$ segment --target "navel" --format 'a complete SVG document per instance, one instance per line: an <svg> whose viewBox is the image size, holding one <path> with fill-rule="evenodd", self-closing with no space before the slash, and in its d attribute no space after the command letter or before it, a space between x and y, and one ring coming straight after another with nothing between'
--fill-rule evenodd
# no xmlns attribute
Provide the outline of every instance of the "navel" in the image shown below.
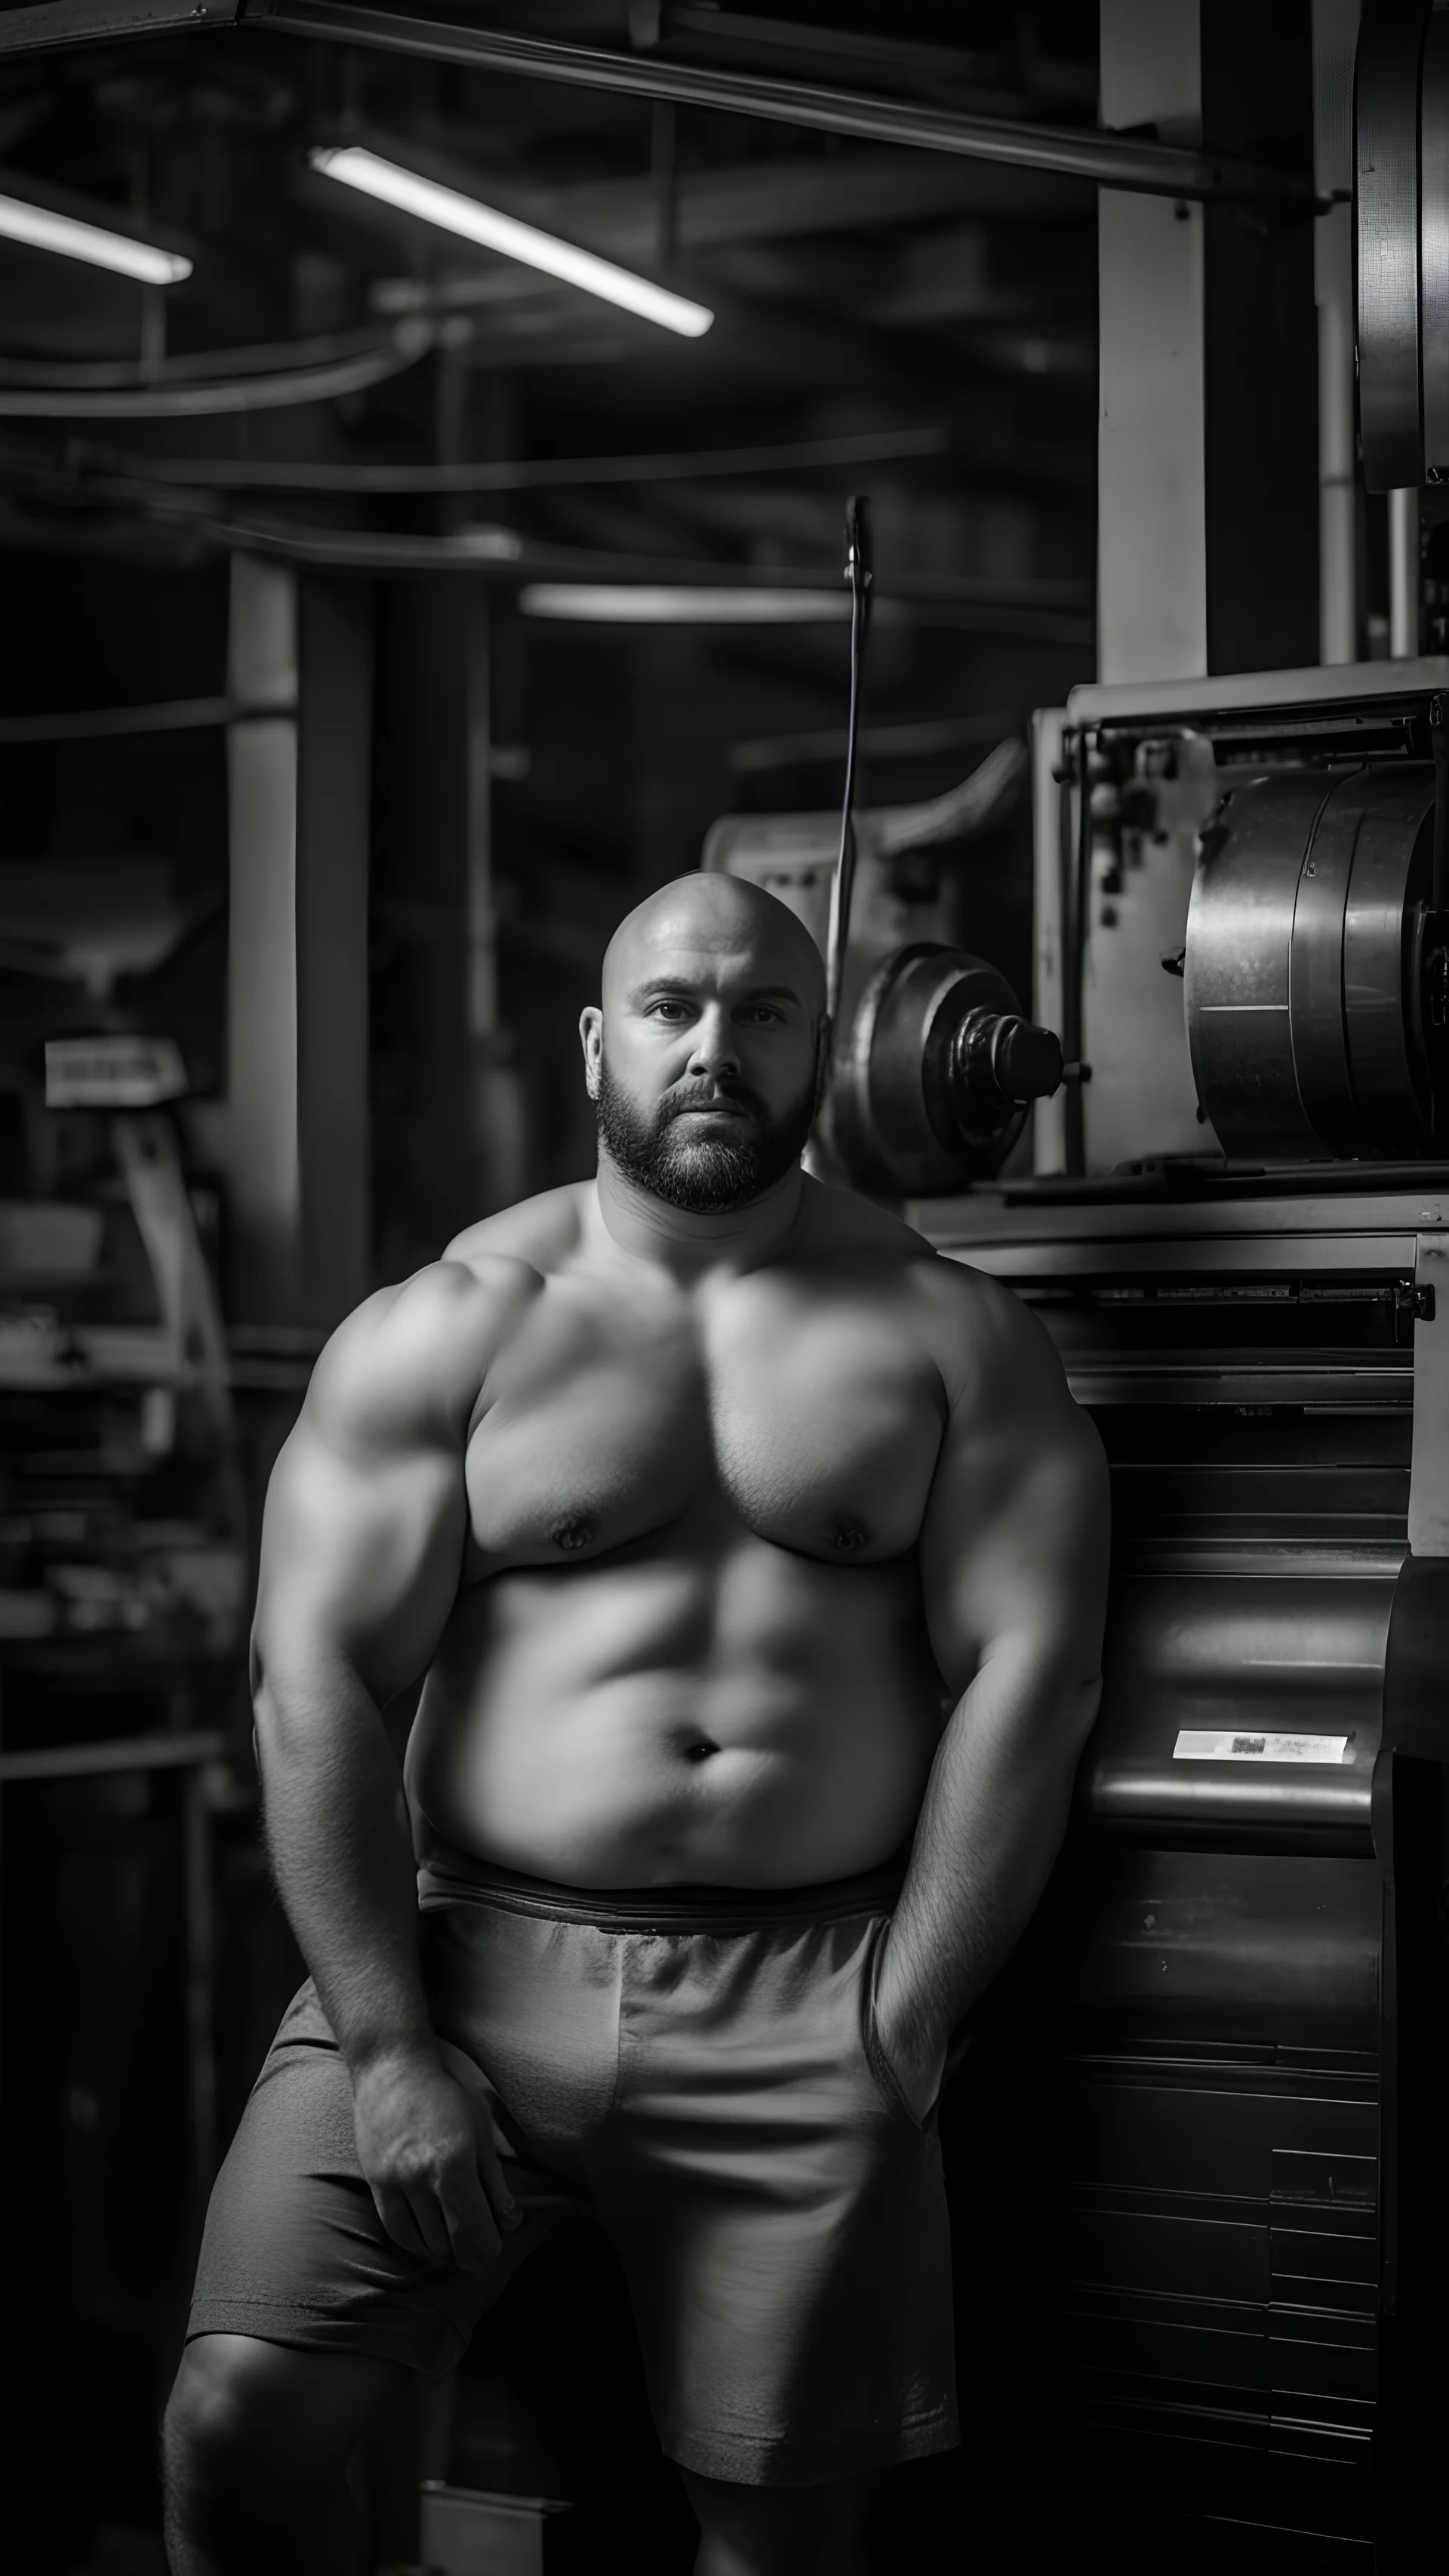
<svg viewBox="0 0 1449 2576"><path fill-rule="evenodd" d="M842 1553L849 1554L856 1552L868 1543L869 1533L861 1523L846 1517L838 1517L831 1523L828 1535L832 1546Z"/></svg>
<svg viewBox="0 0 1449 2576"><path fill-rule="evenodd" d="M552 1543L562 1550L570 1552L584 1548L592 1542L594 1535L593 1523L586 1517L574 1516L561 1519L550 1528L549 1536Z"/></svg>

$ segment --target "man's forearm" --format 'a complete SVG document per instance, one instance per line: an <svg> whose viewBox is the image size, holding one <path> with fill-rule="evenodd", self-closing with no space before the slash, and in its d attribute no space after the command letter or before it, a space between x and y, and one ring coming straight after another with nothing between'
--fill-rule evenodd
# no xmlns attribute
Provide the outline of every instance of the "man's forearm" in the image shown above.
<svg viewBox="0 0 1449 2576"><path fill-rule="evenodd" d="M430 2049L434 2040L419 1965L415 1866L401 1780L374 1701L353 1672L331 1661L264 1677L255 1703L268 1846L283 1904L343 2055L354 2072L375 2058Z"/></svg>
<svg viewBox="0 0 1449 2576"><path fill-rule="evenodd" d="M1064 1836L1077 1762L1097 1706L1100 1684L1071 1671L1050 1672L1004 1655L983 1666L958 1705L940 1741L919 1817L908 1869L882 1959L878 1994L881 2019L911 2056L938 2057L947 2037L1002 1968L1035 1911Z"/></svg>

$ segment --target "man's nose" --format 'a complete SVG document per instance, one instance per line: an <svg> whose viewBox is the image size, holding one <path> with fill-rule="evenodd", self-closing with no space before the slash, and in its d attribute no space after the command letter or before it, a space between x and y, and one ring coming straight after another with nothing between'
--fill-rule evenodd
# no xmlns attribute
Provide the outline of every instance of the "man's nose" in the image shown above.
<svg viewBox="0 0 1449 2576"><path fill-rule="evenodd" d="M707 1006L696 1025L689 1069L691 1073L717 1076L738 1073L740 1060L737 1039L728 1015L721 1006Z"/></svg>

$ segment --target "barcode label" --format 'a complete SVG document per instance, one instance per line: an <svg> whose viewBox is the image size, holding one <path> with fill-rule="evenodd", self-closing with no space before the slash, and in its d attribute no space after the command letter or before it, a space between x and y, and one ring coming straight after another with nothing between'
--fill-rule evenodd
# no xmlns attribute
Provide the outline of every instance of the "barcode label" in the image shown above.
<svg viewBox="0 0 1449 2576"><path fill-rule="evenodd" d="M1174 1760L1248 1761L1329 1766L1342 1764L1348 1757L1348 1736L1267 1732L1220 1733L1204 1730L1181 1730L1175 1738Z"/></svg>

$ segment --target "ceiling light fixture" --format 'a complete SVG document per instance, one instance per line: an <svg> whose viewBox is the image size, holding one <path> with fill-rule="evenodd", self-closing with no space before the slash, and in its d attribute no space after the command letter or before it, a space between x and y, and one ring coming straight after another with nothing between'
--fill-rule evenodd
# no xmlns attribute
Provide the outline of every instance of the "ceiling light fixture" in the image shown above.
<svg viewBox="0 0 1449 2576"><path fill-rule="evenodd" d="M698 337L711 328L714 313L596 255L394 163L360 146L313 148L308 155L311 168L394 207L574 285L683 336Z"/></svg>
<svg viewBox="0 0 1449 2576"><path fill-rule="evenodd" d="M58 212L0 193L0 236L28 246L82 260L151 285L173 285L192 275L191 259L68 214Z"/></svg>

